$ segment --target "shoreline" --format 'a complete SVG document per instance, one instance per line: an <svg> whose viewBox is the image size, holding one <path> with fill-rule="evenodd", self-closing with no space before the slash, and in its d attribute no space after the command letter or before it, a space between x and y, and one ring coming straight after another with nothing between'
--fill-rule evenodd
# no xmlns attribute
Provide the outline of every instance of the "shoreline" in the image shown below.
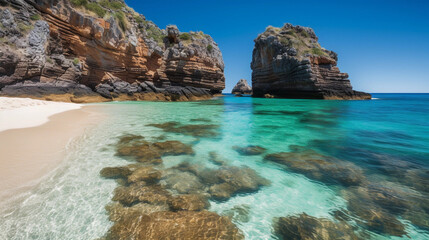
<svg viewBox="0 0 429 240"><path fill-rule="evenodd" d="M56 114L81 108L83 105L79 104L47 101L33 99L31 98L18 98L0 97L0 133L12 129L19 129L39 126L47 123L50 117Z"/></svg>
<svg viewBox="0 0 429 240"><path fill-rule="evenodd" d="M68 145L72 140L82 136L87 129L95 126L103 117L103 113L97 110L97 106L85 106L79 105L79 109L70 110L49 116L47 122L37 126L5 130L0 132L0 151L2 156L0 160L0 165L3 166L0 170L0 201L4 202L12 200L20 194L28 191L35 187L44 177L57 168L64 158Z"/></svg>

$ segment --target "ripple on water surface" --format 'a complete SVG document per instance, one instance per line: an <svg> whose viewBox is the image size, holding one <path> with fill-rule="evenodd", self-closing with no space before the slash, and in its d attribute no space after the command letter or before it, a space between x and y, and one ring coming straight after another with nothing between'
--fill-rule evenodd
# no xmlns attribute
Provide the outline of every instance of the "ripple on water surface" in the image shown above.
<svg viewBox="0 0 429 240"><path fill-rule="evenodd" d="M223 200L211 199L209 210L231 218L247 239L277 239L273 223L283 217L300 216L305 223L317 221L324 226L331 227L330 221L344 223L365 239L428 239L427 209L429 150L424 142L429 142L429 107L421 102L429 101L429 95L418 98L405 96L377 95L378 101L326 101L240 98L226 97L214 101L175 103L149 102L130 102L101 104L111 116L94 129L70 143L67 149L67 159L34 190L19 197L14 205L4 204L1 208L0 239L93 239L104 236L113 223L109 221L105 206L110 203L117 184L114 180L100 178L99 171L108 166L122 166L132 163L132 159L116 156L116 144L120 135L129 134L143 135L146 141L154 142L175 140L192 145L194 155L162 156L163 164L155 166L163 172L184 162L204 168L221 169L224 163L232 170L235 165L240 169L251 168L262 178L270 180L270 184L260 186L257 191L238 192ZM351 172L345 171L344 176L332 177L327 176L343 166L351 166L365 176L353 185L338 183ZM309 155L292 153L295 145L317 153L310 164L292 165L297 158L304 162ZM294 158L281 161L266 161L265 155L283 152L289 153L280 156ZM364 220L371 216L365 208L385 217L374 224ZM263 151L247 154L236 146L243 148L247 146L260 146ZM282 218L282 224L296 224L298 218ZM213 152L219 159L213 162Z"/></svg>

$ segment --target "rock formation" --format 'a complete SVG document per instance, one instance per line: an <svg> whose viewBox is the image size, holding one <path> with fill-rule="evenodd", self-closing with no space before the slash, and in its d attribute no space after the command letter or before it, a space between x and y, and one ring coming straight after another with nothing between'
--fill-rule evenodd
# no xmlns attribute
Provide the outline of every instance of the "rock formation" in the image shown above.
<svg viewBox="0 0 429 240"><path fill-rule="evenodd" d="M360 92L353 90L347 73L342 73L337 66L337 54L321 47L315 34L311 28L285 24L282 28L269 27L255 39L255 45L251 64L252 72L252 78L253 96L258 97L306 98L319 99L371 99L371 94Z"/></svg>
<svg viewBox="0 0 429 240"><path fill-rule="evenodd" d="M334 222L324 218L318 218L310 216L305 213L303 213L297 216L281 217L275 220L274 227L274 231L277 236L281 239L296 240L311 239L326 240L333 239L356 240L365 239L354 231L353 227L345 222Z"/></svg>
<svg viewBox="0 0 429 240"><path fill-rule="evenodd" d="M46 99L81 102L92 101L123 100L167 100L178 101L210 98L214 94L220 93L224 87L224 65L221 53L217 45L210 36L200 32L181 33L176 26L168 26L165 30L159 28L153 23L127 6L123 0L104 1L100 0L87 1L45 0L0 0L0 94L8 96L27 96Z"/></svg>
<svg viewBox="0 0 429 240"><path fill-rule="evenodd" d="M245 79L240 79L237 83L232 90L232 94L252 94L252 88L250 87Z"/></svg>

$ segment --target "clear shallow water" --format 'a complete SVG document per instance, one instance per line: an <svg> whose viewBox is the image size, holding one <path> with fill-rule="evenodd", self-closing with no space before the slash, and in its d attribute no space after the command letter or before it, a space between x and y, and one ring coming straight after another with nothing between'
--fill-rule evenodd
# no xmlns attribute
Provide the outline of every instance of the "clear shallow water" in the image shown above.
<svg viewBox="0 0 429 240"><path fill-rule="evenodd" d="M241 98L229 96L211 101L175 103L151 102L127 102L100 104L100 108L109 113L110 117L69 145L67 159L33 191L20 197L19 204L1 206L0 239L92 239L103 236L112 224L108 219L104 206L109 203L116 185L115 181L101 178L98 173L103 167L125 165L129 162L114 155L117 138L125 133L140 134L150 139L162 136L166 138L193 144L195 156L172 156L163 158L165 168L173 166L183 161L214 167L208 160L208 153L214 151L220 154L230 165L251 167L259 174L272 182L270 186L263 187L257 192L233 197L223 202L212 201L209 210L222 214L231 209L240 207L249 212L245 220L234 219L234 223L242 230L247 239L273 239L272 218L284 217L304 212L312 216L333 219L333 211L347 208L347 202L341 193L345 188L339 185L329 185L270 162L264 161L262 156L242 156L233 150L232 146L258 145L268 149L267 153L290 152L290 145L298 145L341 160L353 163L362 168L366 177L401 184L411 189L393 169L429 171L429 94L374 94L375 101L333 101ZM175 121L185 124L219 124L220 136L212 138L197 138L175 133L168 133L147 124L164 122ZM406 227L407 235L402 239L429 239L429 233L400 218ZM396 237L369 232L371 239L401 239Z"/></svg>

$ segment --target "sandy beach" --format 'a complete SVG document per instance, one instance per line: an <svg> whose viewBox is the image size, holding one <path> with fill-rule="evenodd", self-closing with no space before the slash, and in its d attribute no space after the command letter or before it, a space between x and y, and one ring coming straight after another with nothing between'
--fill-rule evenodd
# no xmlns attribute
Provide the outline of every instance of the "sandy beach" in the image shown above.
<svg viewBox="0 0 429 240"><path fill-rule="evenodd" d="M81 136L85 130L96 124L101 118L101 113L93 110L97 107L91 106L85 106L77 104L53 102L29 99L11 98L0 97L0 154L0 200L8 199L20 192L28 190L38 184L41 178L54 169L62 160L68 143L75 138Z"/></svg>

